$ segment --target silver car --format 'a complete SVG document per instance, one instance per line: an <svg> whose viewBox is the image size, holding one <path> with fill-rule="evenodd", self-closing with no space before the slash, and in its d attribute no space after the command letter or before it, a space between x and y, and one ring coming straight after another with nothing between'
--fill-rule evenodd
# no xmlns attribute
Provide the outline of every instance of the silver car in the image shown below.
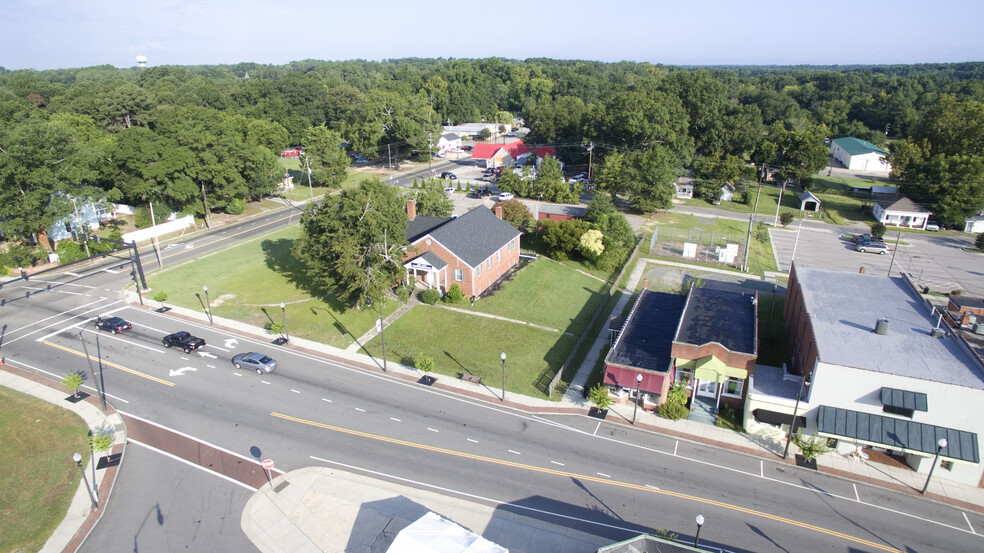
<svg viewBox="0 0 984 553"><path fill-rule="evenodd" d="M232 364L238 369L246 368L255 370L257 374L270 373L277 367L277 362L273 359L261 353L251 352L236 354L232 359Z"/></svg>
<svg viewBox="0 0 984 553"><path fill-rule="evenodd" d="M870 242L863 242L856 245L856 251L863 253L869 252L872 253L876 253L883 255L891 251L886 244L879 242L868 241Z"/></svg>

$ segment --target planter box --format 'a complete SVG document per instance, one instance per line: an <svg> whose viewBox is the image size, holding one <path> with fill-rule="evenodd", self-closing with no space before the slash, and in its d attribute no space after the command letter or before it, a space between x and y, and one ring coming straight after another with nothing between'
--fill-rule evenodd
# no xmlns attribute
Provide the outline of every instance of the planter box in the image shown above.
<svg viewBox="0 0 984 553"><path fill-rule="evenodd" d="M79 391L77 395L71 395L65 398L65 400L73 404L83 400L89 396L89 394L83 391Z"/></svg>
<svg viewBox="0 0 984 553"><path fill-rule="evenodd" d="M608 411L607 409L603 410L599 410L597 407L590 407L588 414L589 416L601 419L605 419L607 415Z"/></svg>
<svg viewBox="0 0 984 553"><path fill-rule="evenodd" d="M795 461L797 466L814 470L818 470L818 467L816 459L806 460L801 454L795 454Z"/></svg>
<svg viewBox="0 0 984 553"><path fill-rule="evenodd" d="M417 382L427 386L431 386L432 384L436 382L436 378L428 375L423 375Z"/></svg>

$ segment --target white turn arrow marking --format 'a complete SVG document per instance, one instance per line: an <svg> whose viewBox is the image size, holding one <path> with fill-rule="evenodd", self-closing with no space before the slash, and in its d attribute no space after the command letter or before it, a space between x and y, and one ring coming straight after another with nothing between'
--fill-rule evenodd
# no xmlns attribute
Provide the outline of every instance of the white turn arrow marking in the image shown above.
<svg viewBox="0 0 984 553"><path fill-rule="evenodd" d="M177 370L170 370L169 373L170 376L179 376L183 375L188 371L197 371L197 368L188 367L184 367Z"/></svg>
<svg viewBox="0 0 984 553"><path fill-rule="evenodd" d="M238 343L237 339L231 338L233 339L229 339L225 340L224 344L226 348L230 349L237 345Z"/></svg>
<svg viewBox="0 0 984 553"><path fill-rule="evenodd" d="M206 352L198 351L197 352L200 356L213 359L217 359L217 357L216 356Z"/></svg>

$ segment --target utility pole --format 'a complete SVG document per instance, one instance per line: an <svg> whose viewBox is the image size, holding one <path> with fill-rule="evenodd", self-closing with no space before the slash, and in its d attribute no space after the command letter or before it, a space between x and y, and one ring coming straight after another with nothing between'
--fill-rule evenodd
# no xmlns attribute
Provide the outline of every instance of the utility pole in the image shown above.
<svg viewBox="0 0 984 553"><path fill-rule="evenodd" d="M747 232L745 246L745 252L743 266L743 272L748 272L748 263L750 247L750 237L754 220L754 216L757 211L757 207L761 191L761 184L759 184L755 202L752 214L750 214L748 230Z"/></svg>
<svg viewBox="0 0 984 553"><path fill-rule="evenodd" d="M433 155L432 154L432 137L430 132L428 132L428 154L427 152L428 160L428 169L431 170L431 164Z"/></svg>
<svg viewBox="0 0 984 553"><path fill-rule="evenodd" d="M587 149L589 153L589 160L588 179L590 180L592 177L592 172L593 150L593 141L590 141Z"/></svg>
<svg viewBox="0 0 984 553"><path fill-rule="evenodd" d="M157 233L156 228L156 221L152 203L149 200L148 204L152 220L152 227L154 231L153 238L153 242L155 251L160 269L163 268L161 255L159 246L159 242Z"/></svg>
<svg viewBox="0 0 984 553"><path fill-rule="evenodd" d="M84 228L85 226L81 219L77 208L76 199L72 197L73 208L74 208L76 219L79 225L79 229L83 234L83 242L84 248L86 252L86 258L91 257L90 252L88 246L88 240L87 229Z"/></svg>
<svg viewBox="0 0 984 553"><path fill-rule="evenodd" d="M774 224L774 227L778 227L779 217L779 213L781 206L781 202L782 198L786 185L786 181L784 180L781 188L779 198L777 203L777 207Z"/></svg>
<svg viewBox="0 0 984 553"><path fill-rule="evenodd" d="M387 144L387 154L388 162L387 168L390 169L392 168L392 157L390 144Z"/></svg>
<svg viewBox="0 0 984 553"><path fill-rule="evenodd" d="M890 262L890 266L888 270L887 276L891 277L891 272L894 265L895 258L897 253L901 237L901 232L898 232L897 241L896 239L895 247L892 253L892 257Z"/></svg>
<svg viewBox="0 0 984 553"><path fill-rule="evenodd" d="M311 171L309 163L309 158L305 154L305 165L308 178L309 188L310 194L310 198L313 199L313 189L311 179Z"/></svg>

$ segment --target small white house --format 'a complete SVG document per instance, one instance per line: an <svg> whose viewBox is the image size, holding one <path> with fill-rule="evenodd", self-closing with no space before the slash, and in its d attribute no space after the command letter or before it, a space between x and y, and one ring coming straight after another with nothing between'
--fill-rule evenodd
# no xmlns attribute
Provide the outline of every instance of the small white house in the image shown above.
<svg viewBox="0 0 984 553"><path fill-rule="evenodd" d="M965 219L965 227L964 231L968 233L984 233L984 215L977 215L977 216Z"/></svg>
<svg viewBox="0 0 984 553"><path fill-rule="evenodd" d="M438 153L445 153L453 149L461 147L462 143L461 139L456 133L444 133L439 139L437 145Z"/></svg>
<svg viewBox="0 0 984 553"><path fill-rule="evenodd" d="M896 199L882 200L875 200L872 209L873 216L880 222L887 226L900 227L925 230L931 212L925 209L906 197Z"/></svg>
<svg viewBox="0 0 984 553"><path fill-rule="evenodd" d="M692 180L687 180L675 183L676 191L676 197L682 199L693 199L694 187Z"/></svg>
<svg viewBox="0 0 984 553"><path fill-rule="evenodd" d="M843 137L832 140L830 150L831 156L847 168L852 170L886 172L891 172L891 166L885 158L889 153L867 141L852 137Z"/></svg>

